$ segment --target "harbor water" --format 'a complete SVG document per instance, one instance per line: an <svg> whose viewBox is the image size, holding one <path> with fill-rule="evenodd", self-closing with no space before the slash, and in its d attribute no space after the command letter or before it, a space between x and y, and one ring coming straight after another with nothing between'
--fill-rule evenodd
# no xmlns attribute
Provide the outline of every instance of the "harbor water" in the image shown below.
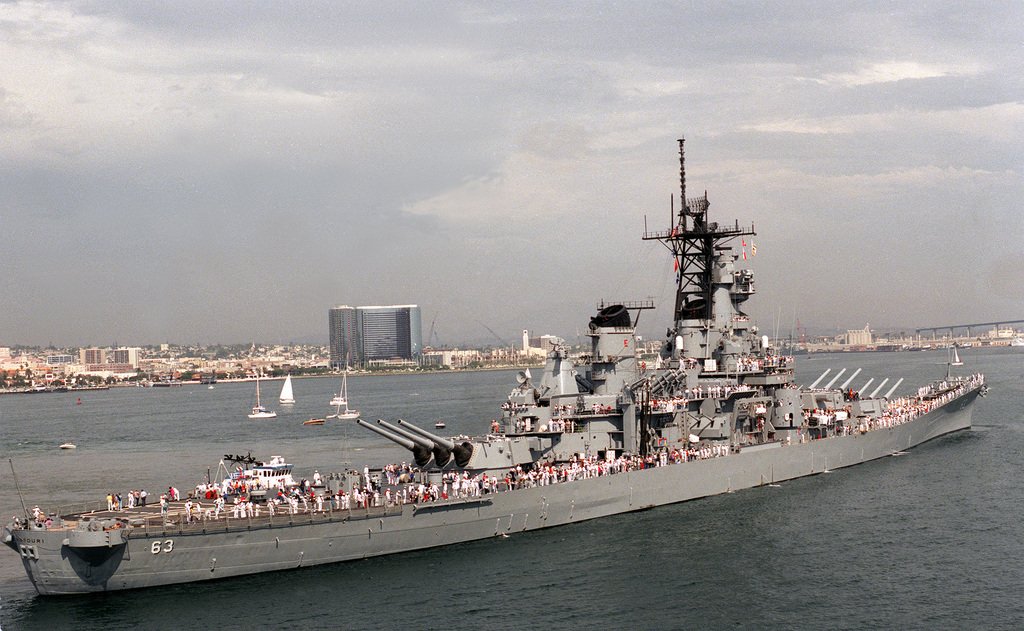
<svg viewBox="0 0 1024 631"><path fill-rule="evenodd" d="M567 628L680 629L684 628L917 629L956 628L1015 629L1024 627L1024 483L1024 352L1020 349L961 349L962 371L985 372L992 394L975 402L973 429L935 440L902 455L790 482L547 530L368 560L208 582L98 595L42 598L36 595L14 550L0 548L0 629L151 629L209 628L482 629ZM0 396L0 451L4 457L0 513L5 521L23 510L7 458L12 459L25 503L50 511L77 503L103 504L106 493L144 488L155 498L171 484L184 491L216 472L224 454L283 455L302 477L409 459L408 453L346 421L328 420L323 426L305 426L302 421L331 413L327 403L341 384L337 378L293 379L294 406L276 404L281 381L262 382L263 400L279 413L277 419L247 420L255 384L240 383L164 388ZM427 428L444 419L447 434L483 434L515 381L513 371L349 377L350 402L368 419L407 419ZM797 358L797 382L807 385L827 368L864 369L851 385L904 377L898 396L945 374L946 351L836 354ZM76 443L76 450L58 450L62 442Z"/></svg>

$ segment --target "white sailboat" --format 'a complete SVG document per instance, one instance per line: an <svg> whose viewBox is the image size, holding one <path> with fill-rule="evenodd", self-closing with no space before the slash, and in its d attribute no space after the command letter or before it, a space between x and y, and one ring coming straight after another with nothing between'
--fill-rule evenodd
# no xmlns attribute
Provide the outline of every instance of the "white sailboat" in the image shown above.
<svg viewBox="0 0 1024 631"><path fill-rule="evenodd" d="M963 362L960 360L956 346L950 347L953 352L949 354L949 358L947 362L947 368L946 379L948 380L952 378L952 368L956 366L963 366Z"/></svg>
<svg viewBox="0 0 1024 631"><path fill-rule="evenodd" d="M295 404L290 373L286 378L279 397L279 402L282 404Z"/></svg>
<svg viewBox="0 0 1024 631"><path fill-rule="evenodd" d="M347 397L347 370L344 370L340 393L331 399L331 405L337 406L335 414L330 415L326 418L351 419L359 418L360 414L358 410L349 409Z"/></svg>
<svg viewBox="0 0 1024 631"><path fill-rule="evenodd" d="M257 374L256 381L256 403L252 408L251 413L247 415L249 419L255 419L274 418L277 416L276 412L269 410L260 404L260 388L259 383L261 375Z"/></svg>

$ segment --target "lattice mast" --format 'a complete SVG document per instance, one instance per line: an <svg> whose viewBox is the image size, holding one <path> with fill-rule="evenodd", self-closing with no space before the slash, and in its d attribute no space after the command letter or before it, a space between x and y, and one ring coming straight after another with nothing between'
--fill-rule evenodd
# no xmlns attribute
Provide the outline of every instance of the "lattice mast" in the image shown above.
<svg viewBox="0 0 1024 631"><path fill-rule="evenodd" d="M755 235L754 226L740 228L737 220L733 227L724 227L715 222L707 222L709 203L706 190L701 197L686 199L686 184L684 138L679 138L679 147L681 203L677 214L673 207L671 221L673 226L669 231L645 232L643 240L658 240L673 253L677 275L677 288L674 312L674 330L679 332L685 320L702 320L705 326L713 319L712 306L713 277L712 270L717 250L730 250L731 246L724 245L735 238Z"/></svg>

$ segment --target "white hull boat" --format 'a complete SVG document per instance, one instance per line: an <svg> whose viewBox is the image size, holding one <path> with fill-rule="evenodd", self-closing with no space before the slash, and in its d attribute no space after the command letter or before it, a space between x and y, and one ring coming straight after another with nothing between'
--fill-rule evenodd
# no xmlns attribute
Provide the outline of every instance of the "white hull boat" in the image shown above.
<svg viewBox="0 0 1024 631"><path fill-rule="evenodd" d="M338 395L332 398L331 403L336 409L334 414L327 416L327 418L334 418L342 420L350 420L360 418L360 412L349 408L347 394L347 369L343 374L341 389Z"/></svg>
<svg viewBox="0 0 1024 631"><path fill-rule="evenodd" d="M274 418L277 416L276 412L269 410L260 404L260 388L259 384L260 378L257 374L256 385L256 402L248 416L249 419L261 419Z"/></svg>

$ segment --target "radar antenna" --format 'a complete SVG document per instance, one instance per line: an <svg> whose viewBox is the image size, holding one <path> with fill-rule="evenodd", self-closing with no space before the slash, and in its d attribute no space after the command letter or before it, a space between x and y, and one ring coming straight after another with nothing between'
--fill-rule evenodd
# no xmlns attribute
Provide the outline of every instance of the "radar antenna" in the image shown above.
<svg viewBox="0 0 1024 631"><path fill-rule="evenodd" d="M677 287L674 314L675 330L679 329L684 320L710 320L712 316L713 265L717 250L732 247L724 245L737 237L755 236L754 226L741 227L737 220L732 227L707 222L707 212L709 205L706 190L702 196L689 199L685 198L686 188L684 138L679 138L679 147L681 200L678 215L673 217L675 224L669 231L644 232L643 240L658 240L673 253L677 275Z"/></svg>

